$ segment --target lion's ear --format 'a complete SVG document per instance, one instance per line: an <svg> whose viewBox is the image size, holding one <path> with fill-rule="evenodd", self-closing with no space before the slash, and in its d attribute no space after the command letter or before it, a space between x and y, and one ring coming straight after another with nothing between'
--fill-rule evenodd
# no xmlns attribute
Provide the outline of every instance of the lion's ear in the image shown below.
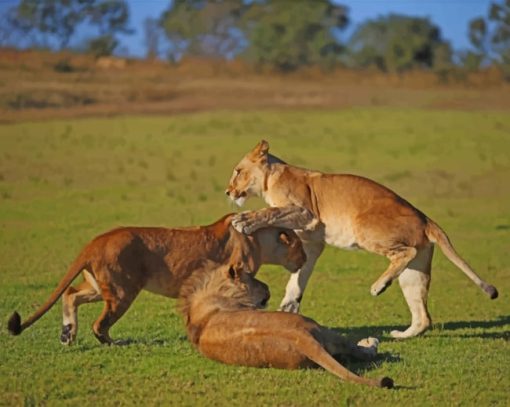
<svg viewBox="0 0 510 407"><path fill-rule="evenodd" d="M243 264L239 262L240 263L229 265L228 272L228 277L233 280L238 279L239 279L244 269L244 268Z"/></svg>
<svg viewBox="0 0 510 407"><path fill-rule="evenodd" d="M269 149L269 143L265 140L261 140L255 147L251 152L252 158L257 159L263 159L267 158L267 156Z"/></svg>
<svg viewBox="0 0 510 407"><path fill-rule="evenodd" d="M236 278L237 274L237 273L233 265L230 265L228 269L228 277L233 280Z"/></svg>

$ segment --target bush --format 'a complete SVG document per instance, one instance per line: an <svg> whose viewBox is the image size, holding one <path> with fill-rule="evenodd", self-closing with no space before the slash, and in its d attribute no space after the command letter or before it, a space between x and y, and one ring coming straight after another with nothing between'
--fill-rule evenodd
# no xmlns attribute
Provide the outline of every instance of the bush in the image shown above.
<svg viewBox="0 0 510 407"><path fill-rule="evenodd" d="M90 40L87 45L87 52L93 55L98 58L105 56L110 56L118 45L118 41L114 37L110 35L104 35Z"/></svg>
<svg viewBox="0 0 510 407"><path fill-rule="evenodd" d="M71 65L68 59L62 59L64 60L59 60L53 67L54 71L61 73L70 73L75 71L74 67Z"/></svg>

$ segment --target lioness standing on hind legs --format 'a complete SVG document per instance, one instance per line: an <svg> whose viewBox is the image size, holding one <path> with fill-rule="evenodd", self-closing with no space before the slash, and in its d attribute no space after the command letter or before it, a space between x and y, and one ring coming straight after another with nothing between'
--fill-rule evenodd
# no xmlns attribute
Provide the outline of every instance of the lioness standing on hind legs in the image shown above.
<svg viewBox="0 0 510 407"><path fill-rule="evenodd" d="M291 166L269 153L269 144L263 140L236 165L226 193L240 207L250 196L261 196L271 208L256 214L240 213L232 224L245 233L250 233L260 227L270 225L281 226L295 224L292 214L292 207L301 215L304 207L315 216L316 221L302 227L306 229L297 233L302 240L307 257L305 265L289 279L280 309L285 311L298 312L303 293L314 266L326 243L345 249L361 249L388 257L390 263L387 269L371 287L370 293L375 296L380 294L397 278L412 315L411 325L404 331L393 330L390 334L396 338L408 338L421 334L432 324L427 307L427 298L431 276L431 266L434 243L438 245L446 256L493 300L499 296L496 288L482 280L456 252L444 231L419 210L387 188L369 179L349 174L327 174ZM275 207L288 207L283 215Z"/></svg>

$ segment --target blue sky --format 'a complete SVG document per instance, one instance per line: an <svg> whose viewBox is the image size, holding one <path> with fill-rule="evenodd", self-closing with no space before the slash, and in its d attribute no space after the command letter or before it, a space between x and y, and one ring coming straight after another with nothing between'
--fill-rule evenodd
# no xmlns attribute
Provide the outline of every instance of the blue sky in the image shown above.
<svg viewBox="0 0 510 407"><path fill-rule="evenodd" d="M341 1L333 0L348 7L351 24L347 33L352 32L357 24L367 19L390 13L396 13L429 18L440 27L444 38L450 41L455 49L469 48L469 42L467 38L467 25L470 20L481 15L486 16L491 0L353 0ZM128 50L130 55L143 56L145 52L144 47L142 22L148 17L158 17L170 4L170 0L127 0L130 6L131 16L131 26L136 30L135 34L122 37L122 45ZM18 0L0 0L0 13L16 4Z"/></svg>

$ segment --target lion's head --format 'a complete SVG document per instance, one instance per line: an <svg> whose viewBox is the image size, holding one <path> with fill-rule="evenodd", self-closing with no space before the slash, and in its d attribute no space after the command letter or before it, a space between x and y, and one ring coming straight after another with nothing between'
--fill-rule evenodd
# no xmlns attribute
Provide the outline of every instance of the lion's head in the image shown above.
<svg viewBox="0 0 510 407"><path fill-rule="evenodd" d="M270 295L268 286L247 272L244 264L221 266L213 262L207 261L201 269L194 272L191 277L186 280L180 291L180 309L189 324L199 324L202 319L213 312L246 309L266 308Z"/></svg>
<svg viewBox="0 0 510 407"><path fill-rule="evenodd" d="M235 167L227 188L225 192L238 206L242 206L247 198L254 196L260 196L263 190L266 174L271 156L268 153L269 149L269 145L267 141L263 140L257 144L257 146L242 158L242 159Z"/></svg>
<svg viewBox="0 0 510 407"><path fill-rule="evenodd" d="M295 272L301 268L306 261L306 257L301 240L295 232L290 229L271 227L264 227L254 232L261 247L262 263L281 265L291 272Z"/></svg>

